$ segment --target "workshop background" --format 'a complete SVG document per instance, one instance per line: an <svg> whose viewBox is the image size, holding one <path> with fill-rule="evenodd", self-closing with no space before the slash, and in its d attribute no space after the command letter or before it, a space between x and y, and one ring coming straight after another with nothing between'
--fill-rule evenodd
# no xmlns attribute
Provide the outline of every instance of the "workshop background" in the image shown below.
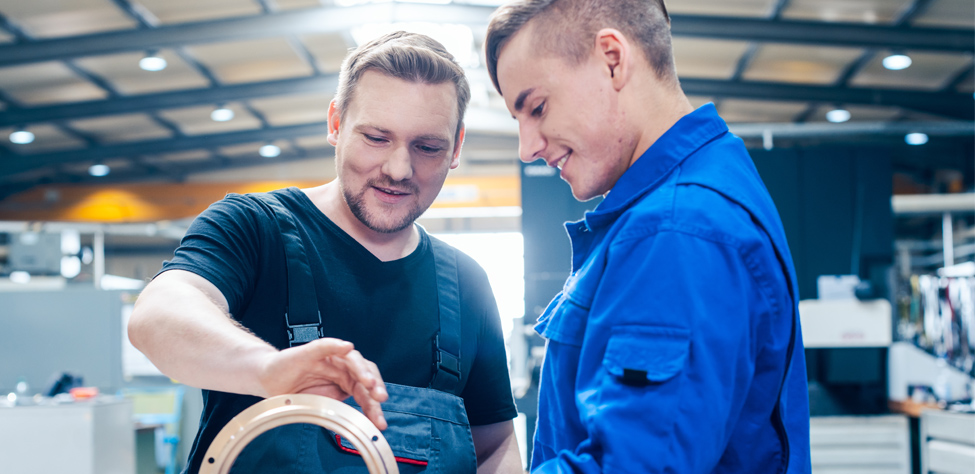
<svg viewBox="0 0 975 474"><path fill-rule="evenodd" d="M199 421L200 392L163 376L125 339L125 324L138 292L172 254L192 218L224 194L318 185L334 178L333 150L326 141L326 112L347 50L390 30L407 29L439 38L467 70L473 93L461 163L420 223L470 254L487 269L504 319L523 456L530 456L537 379L544 343L530 327L569 273L569 246L562 226L599 202L576 203L553 169L517 159L517 126L488 80L482 50L488 16L501 1L225 0L0 0L0 473L171 473L181 468ZM782 216L798 274L812 416L812 460L814 473L974 473L975 421L972 402L975 344L975 8L973 0L669 0L677 71L695 107L711 101L748 148Z"/></svg>

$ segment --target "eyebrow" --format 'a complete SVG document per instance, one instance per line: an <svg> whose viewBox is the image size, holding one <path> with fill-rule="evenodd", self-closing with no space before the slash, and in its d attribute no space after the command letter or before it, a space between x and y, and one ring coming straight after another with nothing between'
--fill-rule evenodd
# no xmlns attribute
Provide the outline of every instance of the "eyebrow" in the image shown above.
<svg viewBox="0 0 975 474"><path fill-rule="evenodd" d="M521 92L516 99L514 105L515 110L519 112L523 109L524 103L527 98L534 90L534 88L530 88Z"/></svg>

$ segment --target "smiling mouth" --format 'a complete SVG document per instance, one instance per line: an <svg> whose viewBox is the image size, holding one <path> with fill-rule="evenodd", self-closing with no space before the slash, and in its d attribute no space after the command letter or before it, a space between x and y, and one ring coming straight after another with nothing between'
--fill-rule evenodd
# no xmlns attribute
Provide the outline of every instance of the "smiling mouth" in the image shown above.
<svg viewBox="0 0 975 474"><path fill-rule="evenodd" d="M393 189L381 187L373 187L376 189L381 192L391 195L395 196L399 196L411 194L408 192L398 191Z"/></svg>
<svg viewBox="0 0 975 474"><path fill-rule="evenodd" d="M554 167L558 168L560 171L572 153L570 150L568 153L567 153L555 163Z"/></svg>

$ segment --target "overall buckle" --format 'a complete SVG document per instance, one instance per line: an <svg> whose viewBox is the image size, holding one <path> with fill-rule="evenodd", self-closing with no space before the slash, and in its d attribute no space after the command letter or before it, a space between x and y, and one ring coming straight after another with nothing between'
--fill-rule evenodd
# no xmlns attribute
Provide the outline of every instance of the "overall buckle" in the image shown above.
<svg viewBox="0 0 975 474"><path fill-rule="evenodd" d="M439 334L435 336L435 355L437 368L446 372L460 379L461 372L460 359L456 356L439 348Z"/></svg>
<svg viewBox="0 0 975 474"><path fill-rule="evenodd" d="M317 313L318 319L318 323L291 325L286 311L285 316L290 347L295 347L320 338L324 336L322 327L320 311Z"/></svg>

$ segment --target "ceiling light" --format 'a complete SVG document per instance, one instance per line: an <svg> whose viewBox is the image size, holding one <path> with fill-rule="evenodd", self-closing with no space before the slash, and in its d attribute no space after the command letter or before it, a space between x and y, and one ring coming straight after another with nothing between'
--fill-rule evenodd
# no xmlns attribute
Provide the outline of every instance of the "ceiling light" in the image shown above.
<svg viewBox="0 0 975 474"><path fill-rule="evenodd" d="M829 122L836 123L841 123L846 122L851 119L851 114L848 110L838 108L830 111L826 113L826 118Z"/></svg>
<svg viewBox="0 0 975 474"><path fill-rule="evenodd" d="M9 139L12 143L17 144L29 144L33 142L36 136L31 132L24 130L19 130L14 132L9 135Z"/></svg>
<svg viewBox="0 0 975 474"><path fill-rule="evenodd" d="M90 176L97 177L102 177L108 175L110 171L110 167L106 165L102 164L96 164L89 167L88 172Z"/></svg>
<svg viewBox="0 0 975 474"><path fill-rule="evenodd" d="M901 70L905 69L910 66L911 66L912 62L911 58L909 56L901 54L893 54L883 59L883 64L886 69L891 70Z"/></svg>
<svg viewBox="0 0 975 474"><path fill-rule="evenodd" d="M140 68L146 71L154 72L164 70L167 66L167 61L156 54L150 54L140 59L139 64Z"/></svg>
<svg viewBox="0 0 975 474"><path fill-rule="evenodd" d="M277 146L272 144L268 144L263 146L259 148L259 153L262 157L269 158L273 158L279 156L281 153L281 149Z"/></svg>
<svg viewBox="0 0 975 474"><path fill-rule="evenodd" d="M224 122L229 121L233 119L235 114L231 109L224 107L220 107L211 112L210 118L214 121L219 122Z"/></svg>
<svg viewBox="0 0 975 474"><path fill-rule="evenodd" d="M905 142L910 145L923 145L927 143L929 139L928 135L922 133L917 132L913 133L910 133L905 136Z"/></svg>

